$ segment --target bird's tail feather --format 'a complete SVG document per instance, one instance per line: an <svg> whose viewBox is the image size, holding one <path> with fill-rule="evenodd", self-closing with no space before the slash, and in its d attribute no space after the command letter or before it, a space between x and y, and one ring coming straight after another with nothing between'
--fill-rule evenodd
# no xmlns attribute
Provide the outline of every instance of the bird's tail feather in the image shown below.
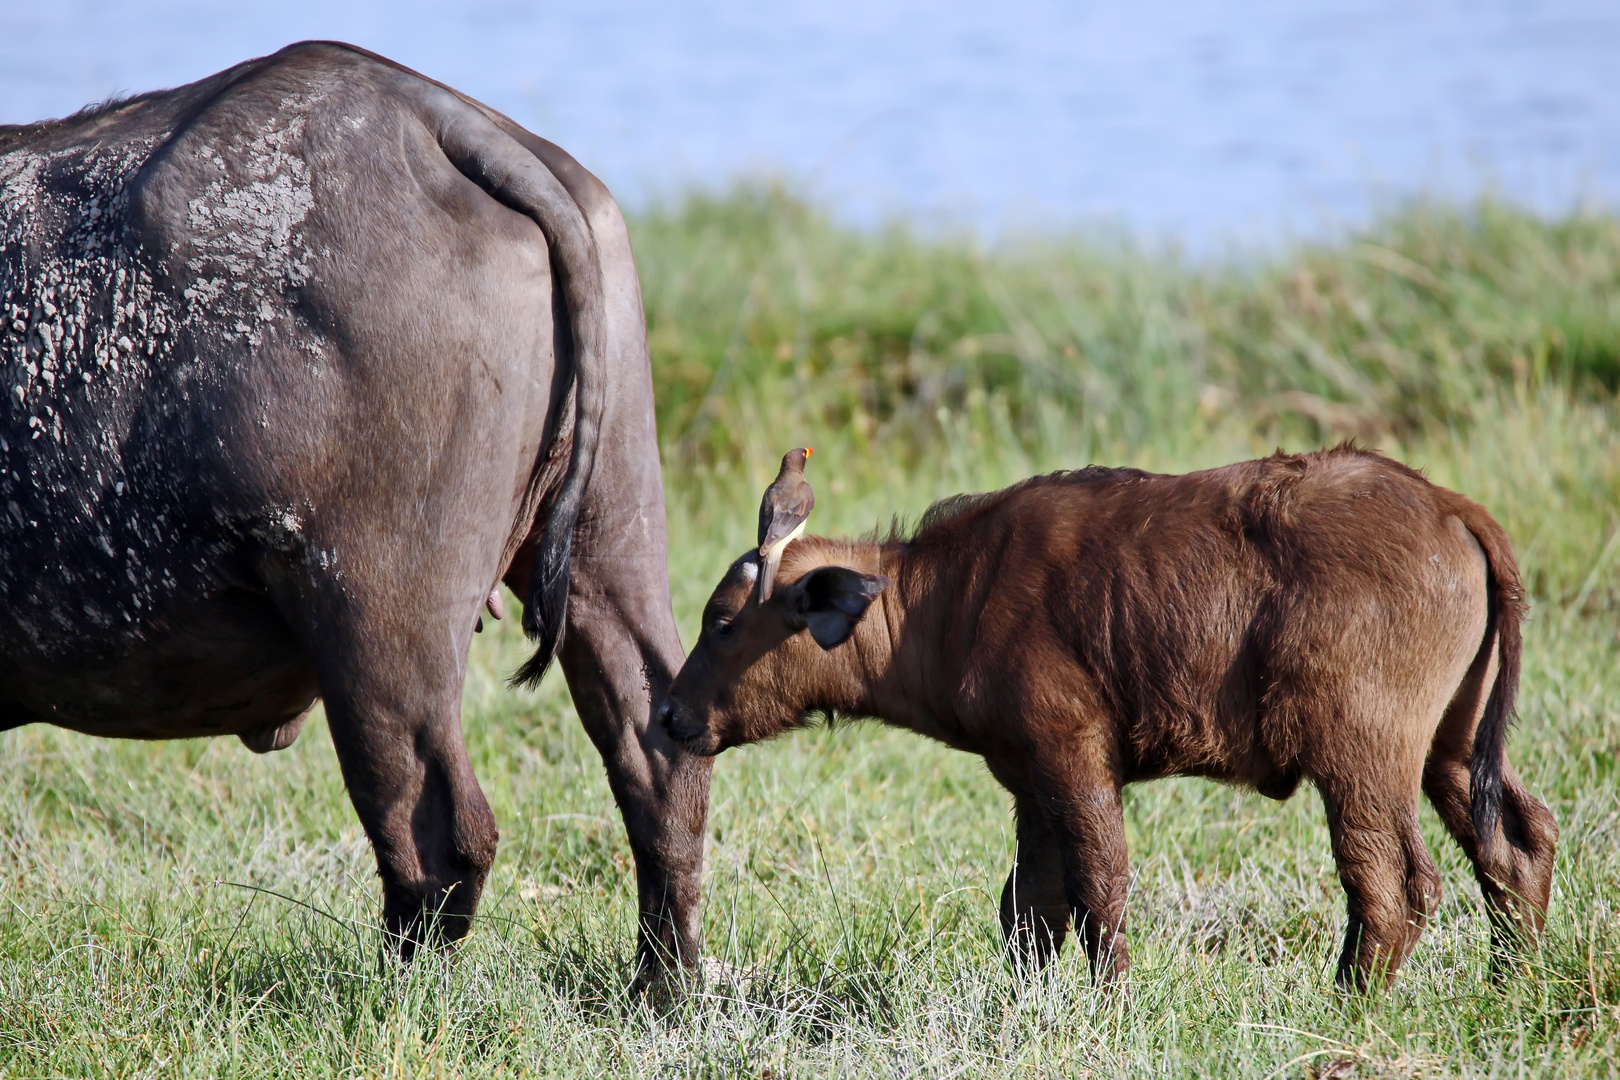
<svg viewBox="0 0 1620 1080"><path fill-rule="evenodd" d="M769 600L772 594L776 574L779 567L785 543L761 550L761 558L762 566L760 576L760 590L759 597L761 604Z"/></svg>

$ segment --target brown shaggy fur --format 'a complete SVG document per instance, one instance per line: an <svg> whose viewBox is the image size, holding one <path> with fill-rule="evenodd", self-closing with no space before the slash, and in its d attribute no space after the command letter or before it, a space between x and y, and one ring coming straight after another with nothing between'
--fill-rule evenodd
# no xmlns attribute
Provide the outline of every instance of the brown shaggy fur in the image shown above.
<svg viewBox="0 0 1620 1080"><path fill-rule="evenodd" d="M947 500L930 511L911 540L843 541L806 537L788 547L777 593L762 605L756 597L757 556L739 558L711 597L699 641L659 711L666 728L695 751L711 754L799 726L814 712L871 716L980 755L1016 799L1017 855L1000 904L1008 946L1017 961L1041 965L1061 947L1073 917L1096 973L1112 977L1129 966L1123 931L1128 870L1120 798L1123 784L1173 775L1207 776L1284 800L1305 779L1323 796L1350 917L1337 978L1356 989L1383 983L1407 957L1441 896L1441 883L1418 830L1420 789L1472 861L1492 916L1497 947L1543 925L1558 829L1547 807L1524 789L1502 755L1518 677L1523 592L1503 530L1478 505L1379 455L1344 447L1176 476L1096 468L1035 478L996 493Z"/></svg>

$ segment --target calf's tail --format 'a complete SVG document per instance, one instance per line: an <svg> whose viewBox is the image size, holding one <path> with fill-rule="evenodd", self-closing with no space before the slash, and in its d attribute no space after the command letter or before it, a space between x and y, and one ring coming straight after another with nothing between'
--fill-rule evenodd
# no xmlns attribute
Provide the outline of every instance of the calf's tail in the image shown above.
<svg viewBox="0 0 1620 1080"><path fill-rule="evenodd" d="M407 72L401 72L400 88L417 103L449 161L493 197L537 222L549 247L554 278L560 287L567 315L566 338L571 346L575 411L570 462L562 486L550 507L537 554L523 617L523 629L538 648L512 679L514 684L538 683L559 648L566 621L572 539L594 465L605 399L606 300L597 243L582 210L543 162L479 110L445 88Z"/></svg>
<svg viewBox="0 0 1620 1080"><path fill-rule="evenodd" d="M1492 846L1501 817L1506 737L1513 721L1520 674L1522 645L1521 624L1526 606L1516 563L1506 534L1482 507L1461 498L1455 512L1485 552L1488 565L1488 618L1482 650L1493 645L1498 649L1498 669L1482 716L1475 732L1470 764L1471 814L1478 849L1483 856Z"/></svg>

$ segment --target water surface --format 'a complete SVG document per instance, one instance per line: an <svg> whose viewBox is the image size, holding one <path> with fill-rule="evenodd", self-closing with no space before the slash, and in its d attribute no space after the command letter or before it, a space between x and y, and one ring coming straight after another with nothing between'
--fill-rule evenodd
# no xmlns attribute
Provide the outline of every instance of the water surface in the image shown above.
<svg viewBox="0 0 1620 1080"><path fill-rule="evenodd" d="M1252 242L1361 220L1378 205L1424 192L1466 196L1486 185L1547 212L1620 194L1620 2L1218 2L1206 0L1107 2L852 0L555 3L526 0L289 0L271 5L165 0L2 0L0 21L0 122L60 115L107 94L181 83L304 37L333 37L363 44L475 95L571 150L631 205L696 184L719 185L740 174L780 173L858 222L895 212L988 230L1105 221L1206 249L1234 240Z"/></svg>

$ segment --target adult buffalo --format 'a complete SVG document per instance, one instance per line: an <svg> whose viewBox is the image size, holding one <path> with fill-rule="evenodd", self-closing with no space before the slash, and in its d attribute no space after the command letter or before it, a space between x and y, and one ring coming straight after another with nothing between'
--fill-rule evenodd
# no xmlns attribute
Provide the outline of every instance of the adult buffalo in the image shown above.
<svg viewBox="0 0 1620 1080"><path fill-rule="evenodd" d="M405 952L465 934L499 836L466 754L458 718L470 635L500 581L525 599L524 626L539 647L519 677L533 683L559 654L579 715L604 758L640 875L640 971L695 958L709 763L679 749L648 712L683 660L668 594L662 488L640 293L624 223L607 190L563 151L476 102L377 56L342 44L309 42L184 87L101 106L63 121L0 130L0 730L41 721L96 735L150 739L234 734L259 752L289 746L316 698L323 700L347 787L379 860L386 924Z"/></svg>

